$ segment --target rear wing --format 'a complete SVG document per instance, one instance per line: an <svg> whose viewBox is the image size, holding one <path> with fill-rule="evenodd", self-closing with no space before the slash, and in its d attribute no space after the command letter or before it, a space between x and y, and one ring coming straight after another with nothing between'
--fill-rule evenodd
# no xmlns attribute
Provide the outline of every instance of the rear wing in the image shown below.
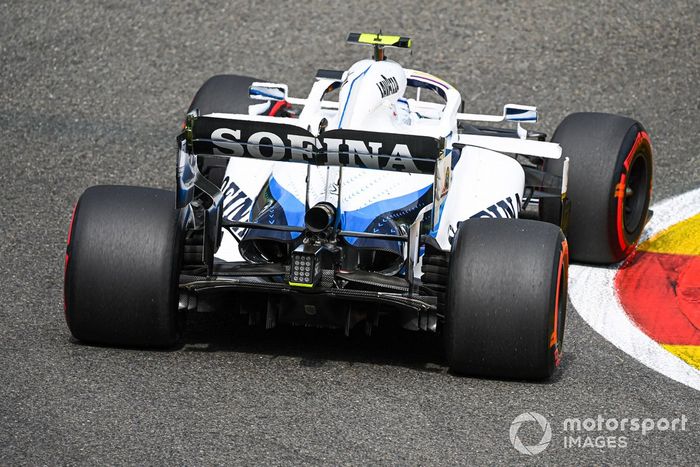
<svg viewBox="0 0 700 467"><path fill-rule="evenodd" d="M436 165L444 155L445 142L443 138L413 135L340 129L326 131L317 136L305 129L295 125L293 120L284 118L229 114L213 114L200 117L195 112L188 114L183 135L188 153L196 155L210 155L228 157L245 157L271 161L297 162L323 166L337 166L427 174L434 174Z"/></svg>
<svg viewBox="0 0 700 467"><path fill-rule="evenodd" d="M451 154L445 150L445 138L340 129L326 131L317 136L297 125L295 120L275 117L229 114L212 114L201 117L196 110L187 115L184 130L178 137L177 208L183 208L193 200L195 187L211 198L212 202L205 210L204 222L203 259L209 275L213 269L213 259L220 227L269 229L302 232L300 227L221 220L221 204L224 196L219 187L200 173L196 162L197 156L239 157L270 161L292 162L323 166L339 166L341 179L343 167L383 170L433 175L433 204L423 209L431 209L432 228L436 225L438 214L449 188L451 161ZM375 233L340 231L337 236L393 240L407 243L407 270L411 276L418 253L418 222L411 226L409 235L387 235Z"/></svg>

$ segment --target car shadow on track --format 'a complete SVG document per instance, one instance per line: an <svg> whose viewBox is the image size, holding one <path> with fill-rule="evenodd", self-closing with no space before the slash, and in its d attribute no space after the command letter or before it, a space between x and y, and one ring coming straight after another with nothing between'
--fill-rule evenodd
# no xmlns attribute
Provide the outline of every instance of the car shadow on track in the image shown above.
<svg viewBox="0 0 700 467"><path fill-rule="evenodd" d="M392 323L374 329L368 337L361 322L346 338L342 330L287 326L281 326L268 330L261 326L250 326L239 316L227 312L197 313L187 314L187 324L184 335L184 344L179 351L190 352L237 352L267 356L271 358L288 357L297 359L299 365L307 368L322 367L331 362L361 363L401 367L428 373L449 374L442 345L440 333L407 331ZM550 379L541 381L509 380L476 377L480 380L490 380L510 383L544 385L555 384L562 380L576 356L568 353L560 368Z"/></svg>
<svg viewBox="0 0 700 467"><path fill-rule="evenodd" d="M237 316L223 313L188 313L182 352L240 352L278 357L283 356L297 358L302 367L321 367L331 361L399 366L427 372L446 373L447 369L441 343L440 335L428 332L412 332L393 326L386 326L373 329L371 336L366 336L361 322L346 338L343 330L282 326L267 330L259 326L249 326Z"/></svg>

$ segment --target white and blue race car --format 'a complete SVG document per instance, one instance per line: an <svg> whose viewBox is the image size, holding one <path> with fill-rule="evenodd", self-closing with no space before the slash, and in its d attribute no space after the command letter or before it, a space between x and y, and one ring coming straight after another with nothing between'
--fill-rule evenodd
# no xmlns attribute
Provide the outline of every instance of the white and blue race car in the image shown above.
<svg viewBox="0 0 700 467"><path fill-rule="evenodd" d="M393 322L407 329L442 333L448 365L455 373L505 378L542 379L552 375L561 359L567 297L568 259L605 265L623 260L633 249L649 216L653 158L649 136L640 123L626 117L597 113L573 113L559 125L552 139L523 127L538 121L535 107L505 104L502 115L465 114L461 95L452 85L430 74L405 68L385 56L386 47L409 48L412 40L399 36L351 33L347 42L372 46L372 56L341 71L319 70L307 98L290 97L287 85L238 75L215 75L196 92L177 142L177 184L175 192L128 186L94 186L85 191L75 207L68 240L65 279L65 314L71 333L82 342L120 346L167 347L180 343L185 313L220 308L247 315L249 323L269 328L283 324L338 328L347 334L359 325L368 332L381 323Z"/></svg>

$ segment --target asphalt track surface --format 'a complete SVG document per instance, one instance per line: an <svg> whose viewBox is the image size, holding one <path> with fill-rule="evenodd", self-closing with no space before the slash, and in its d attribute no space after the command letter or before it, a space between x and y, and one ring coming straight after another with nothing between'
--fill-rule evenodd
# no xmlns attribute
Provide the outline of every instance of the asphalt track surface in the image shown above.
<svg viewBox="0 0 700 467"><path fill-rule="evenodd" d="M413 37L414 53L395 52L391 55L405 64L441 76L461 89L471 112L497 112L506 101L538 105L543 129L550 133L568 112L587 110L615 112L639 118L652 135L656 158L655 201L700 185L699 86L700 3L694 2L465 2L305 2L301 3L181 2L142 5L138 2L16 2L0 2L0 127L2 131L0 278L0 464L441 464L546 463L697 464L700 451L700 393L648 369L600 337L569 307L563 368L551 382L540 384L459 378L447 373L435 336L386 330L371 338L304 329L280 329L261 334L236 327L226 314L194 316L184 349L162 353L83 346L71 340L62 315L62 272L66 231L72 205L83 190L93 184L127 184L172 187L174 170L174 138L193 93L206 78L217 73L240 73L288 83L294 96L307 93L317 68L343 69L369 51L344 44L346 32L379 29ZM563 419L594 417L688 417L686 432L629 433L627 448L563 448ZM538 456L523 456L510 445L508 432L512 419L530 409L544 415L552 425L552 444ZM534 445L542 433L523 429L519 438Z"/></svg>

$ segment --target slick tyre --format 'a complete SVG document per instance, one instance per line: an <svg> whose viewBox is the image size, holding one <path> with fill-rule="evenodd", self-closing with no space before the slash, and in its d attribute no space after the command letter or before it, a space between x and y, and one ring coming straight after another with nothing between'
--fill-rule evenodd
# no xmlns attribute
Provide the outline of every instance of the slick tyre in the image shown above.
<svg viewBox="0 0 700 467"><path fill-rule="evenodd" d="M207 80L196 93L187 111L198 109L201 115L213 113L224 113L247 114L249 105L262 103L249 98L249 88L252 83L261 80L251 77L236 75L215 75ZM225 175L228 158L201 157L199 163L200 172L220 188Z"/></svg>
<svg viewBox="0 0 700 467"><path fill-rule="evenodd" d="M509 379L542 380L551 376L560 362L563 339L567 298L568 250L565 238L560 229L552 224L530 220L514 219L471 219L461 223L454 240L449 263L449 276L444 328L444 341L448 365L452 371L459 374Z"/></svg>
<svg viewBox="0 0 700 467"><path fill-rule="evenodd" d="M69 231L64 285L65 315L69 329L76 339L91 344L136 347L170 347L178 343L181 326L178 310L178 282L182 245L182 221L179 210L175 210L175 194L169 191L148 188L119 186L96 186L88 189L81 196L75 208Z"/></svg>
<svg viewBox="0 0 700 467"><path fill-rule="evenodd" d="M641 123L626 117L601 113L575 113L566 117L555 131L552 141L562 145L563 157L569 157L568 194L571 204L567 237L569 242L572 261L597 264L611 264L621 261L633 250L646 223L652 188L653 163L651 143L648 135ZM540 205L541 218L558 223L559 200L548 199ZM556 175L562 175L563 159L545 161L545 170Z"/></svg>

